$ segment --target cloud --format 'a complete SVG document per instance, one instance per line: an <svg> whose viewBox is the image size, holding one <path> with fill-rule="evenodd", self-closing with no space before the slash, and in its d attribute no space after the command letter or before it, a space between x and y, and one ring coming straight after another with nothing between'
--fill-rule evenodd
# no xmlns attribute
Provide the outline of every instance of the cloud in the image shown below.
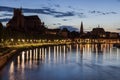
<svg viewBox="0 0 120 80"><path fill-rule="evenodd" d="M4 14L0 14L0 17L11 16L9 17L13 16L13 14L3 13Z"/></svg>
<svg viewBox="0 0 120 80"><path fill-rule="evenodd" d="M63 17L67 17L76 15L71 11L67 12L65 12L57 11L51 8L47 7L43 7L40 9L32 9L24 8L22 9L24 13L33 13L44 14L53 16L58 18ZM11 7L0 6L0 11L2 11L13 12L13 9L15 8ZM57 6L58 6L58 5L57 4Z"/></svg>
<svg viewBox="0 0 120 80"><path fill-rule="evenodd" d="M72 9L72 6L68 6L68 8Z"/></svg>
<svg viewBox="0 0 120 80"><path fill-rule="evenodd" d="M57 23L57 25L61 25L61 23Z"/></svg>
<svg viewBox="0 0 120 80"><path fill-rule="evenodd" d="M64 13L60 14L62 13L58 14L57 13L54 17L60 18L61 17L67 17L74 16L76 15L72 12L68 12Z"/></svg>
<svg viewBox="0 0 120 80"><path fill-rule="evenodd" d="M13 8L10 7L0 6L0 11L4 11L11 12L13 11Z"/></svg>
<svg viewBox="0 0 120 80"><path fill-rule="evenodd" d="M77 16L80 18L84 18L85 17L84 13L80 12L82 13L79 13L75 11L68 11L66 12L58 11L54 9L47 7L43 7L40 9L34 9L24 8L21 10L25 13L36 13L41 14L50 15L56 18L70 17ZM14 12L13 11L14 8L12 7L0 6L0 11ZM11 16L13 15L10 14L6 14L3 16L8 16L6 15ZM59 7L61 6L57 5L55 6L59 6Z"/></svg>
<svg viewBox="0 0 120 80"><path fill-rule="evenodd" d="M77 15L81 18L86 18L87 16L83 13L77 13Z"/></svg>
<svg viewBox="0 0 120 80"><path fill-rule="evenodd" d="M89 11L89 13L94 14L103 15L116 14L118 13L116 12L105 12L93 10L94 11Z"/></svg>
<svg viewBox="0 0 120 80"><path fill-rule="evenodd" d="M61 25L61 23L56 23L58 24L54 23L53 25Z"/></svg>
<svg viewBox="0 0 120 80"><path fill-rule="evenodd" d="M24 13L32 13L43 14L52 16L56 18L61 18L70 17L77 16L79 18L86 18L87 16L85 13L87 12L81 11L82 10L77 11L73 9L74 10L65 11L67 12L63 11L59 11L54 9L50 7L41 7L41 9L34 9L24 8L22 9ZM113 14L117 14L117 12L112 11L114 12L105 12L93 10L91 11L92 10L88 11L88 13L98 15L104 15ZM15 7L12 7L0 6L0 11L11 12L12 13L14 8ZM4 14L3 16L12 16L12 14ZM60 5L55 5L56 7L60 7ZM71 8L73 7L69 6L67 7ZM64 20L62 21L66 21L68 20Z"/></svg>
<svg viewBox="0 0 120 80"><path fill-rule="evenodd" d="M4 19L0 19L0 22L7 22L11 19L9 18L2 18Z"/></svg>
<svg viewBox="0 0 120 80"><path fill-rule="evenodd" d="M3 16L13 16L13 14L3 14Z"/></svg>
<svg viewBox="0 0 120 80"><path fill-rule="evenodd" d="M61 19L64 21L68 21L68 19Z"/></svg>
<svg viewBox="0 0 120 80"><path fill-rule="evenodd" d="M62 19L63 21L67 21L71 19Z"/></svg>
<svg viewBox="0 0 120 80"><path fill-rule="evenodd" d="M69 21L73 19L70 19L64 18L64 19L61 20L64 21Z"/></svg>
<svg viewBox="0 0 120 80"><path fill-rule="evenodd" d="M70 26L62 25L64 26L59 26L60 29L67 28L70 32L74 31L78 31L78 28L73 27L75 26Z"/></svg>
<svg viewBox="0 0 120 80"><path fill-rule="evenodd" d="M56 4L55 7L60 7L60 5L58 4Z"/></svg>
<svg viewBox="0 0 120 80"><path fill-rule="evenodd" d="M120 30L120 28L115 29L118 30Z"/></svg>

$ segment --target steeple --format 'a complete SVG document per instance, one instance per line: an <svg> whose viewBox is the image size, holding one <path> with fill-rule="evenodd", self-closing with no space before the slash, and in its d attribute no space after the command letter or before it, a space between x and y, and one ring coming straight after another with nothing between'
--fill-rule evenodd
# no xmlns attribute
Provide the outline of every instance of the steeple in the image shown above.
<svg viewBox="0 0 120 80"><path fill-rule="evenodd" d="M100 25L98 25L98 28L100 28Z"/></svg>
<svg viewBox="0 0 120 80"><path fill-rule="evenodd" d="M80 34L81 34L85 33L83 31L83 22L81 22L80 30Z"/></svg>
<svg viewBox="0 0 120 80"><path fill-rule="evenodd" d="M22 14L22 8L14 8L14 16L21 16Z"/></svg>

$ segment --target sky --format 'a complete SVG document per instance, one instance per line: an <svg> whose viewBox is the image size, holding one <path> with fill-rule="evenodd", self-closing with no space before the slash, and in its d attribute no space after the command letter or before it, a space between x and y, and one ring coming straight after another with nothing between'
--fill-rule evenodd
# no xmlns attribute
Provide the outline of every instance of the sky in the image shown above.
<svg viewBox="0 0 120 80"><path fill-rule="evenodd" d="M6 24L10 18L12 18L13 13L12 8L23 8L23 14L27 16L30 15L38 15L42 22L45 22L46 27L51 28L57 28L61 26L67 26L77 28L79 31L81 22L82 21L84 25L84 30L86 31L90 31L94 28L99 26L98 25L103 28L106 30L104 31L120 32L120 0L0 0L0 22L2 22L5 26Z"/></svg>

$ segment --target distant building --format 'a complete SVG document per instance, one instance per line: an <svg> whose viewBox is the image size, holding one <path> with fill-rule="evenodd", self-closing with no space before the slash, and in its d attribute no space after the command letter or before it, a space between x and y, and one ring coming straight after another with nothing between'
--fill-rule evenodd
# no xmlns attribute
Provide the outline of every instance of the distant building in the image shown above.
<svg viewBox="0 0 120 80"><path fill-rule="evenodd" d="M69 32L67 28L62 28L64 29L60 30L59 35L65 38L69 38L68 37Z"/></svg>
<svg viewBox="0 0 120 80"><path fill-rule="evenodd" d="M119 33L111 32L110 34L110 38L118 38L119 37Z"/></svg>
<svg viewBox="0 0 120 80"><path fill-rule="evenodd" d="M59 33L60 29L46 29L45 34L56 35Z"/></svg>
<svg viewBox="0 0 120 80"><path fill-rule="evenodd" d="M99 26L97 28L93 28L93 30L91 32L92 37L101 38L105 38L106 36L105 31L102 27L101 29Z"/></svg>
<svg viewBox="0 0 120 80"><path fill-rule="evenodd" d="M106 38L110 38L110 33L112 32L105 32L106 36Z"/></svg>
<svg viewBox="0 0 120 80"><path fill-rule="evenodd" d="M84 38L86 35L86 33L84 33L83 24L83 22L81 22L80 30L80 34L79 34L81 38Z"/></svg>
<svg viewBox="0 0 120 80"><path fill-rule="evenodd" d="M14 9L14 14L12 18L7 24L7 26L6 24L7 28L11 28L10 29L24 32L31 33L35 33L33 32L38 33L44 32L42 31L45 29L44 25L41 21L37 15L29 16L24 16L22 13L22 8L20 9Z"/></svg>
<svg viewBox="0 0 120 80"><path fill-rule="evenodd" d="M119 33L111 32L106 32L106 38L119 38Z"/></svg>
<svg viewBox="0 0 120 80"><path fill-rule="evenodd" d="M68 36L69 30L68 32L67 28L63 28L62 30L60 29L46 29L45 34L52 35L58 35L64 38L67 38Z"/></svg>
<svg viewBox="0 0 120 80"><path fill-rule="evenodd" d="M81 22L80 31L80 35L84 34L83 27L83 22Z"/></svg>

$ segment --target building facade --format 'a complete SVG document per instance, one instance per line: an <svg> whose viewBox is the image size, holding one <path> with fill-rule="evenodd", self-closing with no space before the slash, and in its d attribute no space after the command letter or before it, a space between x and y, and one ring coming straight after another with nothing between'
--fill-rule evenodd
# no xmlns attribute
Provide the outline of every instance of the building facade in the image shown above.
<svg viewBox="0 0 120 80"><path fill-rule="evenodd" d="M43 24L37 15L28 16L24 16L22 12L22 8L19 9L14 9L14 14L12 18L7 24L7 26L6 24L7 28L9 28L13 30L22 31L20 32L34 33L42 33L44 31L45 27L44 26L44 22Z"/></svg>

